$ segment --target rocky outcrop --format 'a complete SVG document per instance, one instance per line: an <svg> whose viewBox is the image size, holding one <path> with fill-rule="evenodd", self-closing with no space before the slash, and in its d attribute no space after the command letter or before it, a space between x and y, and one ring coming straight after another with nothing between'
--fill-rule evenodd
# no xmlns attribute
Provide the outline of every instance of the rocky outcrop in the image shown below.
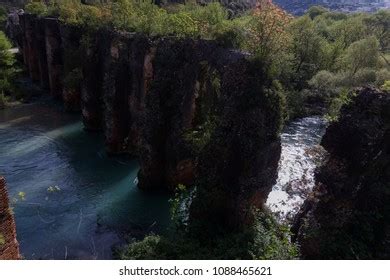
<svg viewBox="0 0 390 280"><path fill-rule="evenodd" d="M84 30L79 27L64 25L57 20L44 18L48 73L52 96L61 95L66 108L77 108L76 104L80 104L86 130L103 130L108 154L127 154L138 157L140 165L137 184L141 189L174 191L180 183L189 186L196 185L196 195L190 211L190 222L193 227L199 226L203 234L213 235L222 228L227 232L243 230L253 224L253 208L262 208L276 180L281 147L279 133L282 118L281 99L261 63L241 52L224 48L214 41L171 37L148 37L144 35L110 30ZM28 61L31 52L25 52Z"/></svg>
<svg viewBox="0 0 390 280"><path fill-rule="evenodd" d="M8 196L5 179L2 177L0 177L0 260L16 260L21 258L19 252L19 246L18 242L16 238L16 229L14 220L11 209L10 209Z"/></svg>
<svg viewBox="0 0 390 280"><path fill-rule="evenodd" d="M200 227L200 234L206 236L206 238L228 232L241 231L253 224L254 214L253 209L262 209L269 193L276 181L277 175L277 168L280 157L281 148L279 134L281 123L280 97L267 82L268 80L262 70L262 66L245 60L239 60L228 69L221 77L221 90L224 94L217 115L216 128L200 158L197 186L197 193L192 206L190 220L191 224L196 227Z"/></svg>
<svg viewBox="0 0 390 280"><path fill-rule="evenodd" d="M238 150L244 150L247 156L256 161L255 167L248 167L241 179L249 190L260 183L262 192L243 198L240 203L245 204L250 200L257 201L252 204L261 205L275 177L280 145L276 136L279 120L275 111L280 109L271 92L266 92L265 88L270 86L266 77L261 75L261 67L248 59L247 55L221 47L216 42L203 40L183 39L172 37L149 37L145 35L107 30L84 30L74 26L65 25L54 19L44 19L48 73L52 95L57 96L61 95L66 108L76 109L80 105L86 130L103 130L106 141L107 153L112 154L127 154L139 157L140 169L138 178L140 187L144 189L166 189L173 191L178 184L192 185L197 173L200 154L215 134L216 139L213 145L217 145L218 141L233 142L226 146L234 152L228 154L225 160L229 162ZM237 139L230 135L219 134L218 130L226 130L227 126L245 133L250 133L251 139L246 143L236 143ZM261 177L265 173L269 178L262 182L255 174L258 170ZM260 134L252 134L249 130L259 128ZM217 157L211 160L218 167ZM274 102L275 108L271 107L269 102ZM243 108L248 109L248 113L243 113ZM249 159L244 166L250 166ZM29 60L29 52L25 55ZM252 179L253 183L245 182Z"/></svg>
<svg viewBox="0 0 390 280"><path fill-rule="evenodd" d="M321 143L329 153L329 157L325 164L317 169L316 184L313 195L304 205L295 223L294 230L301 249L302 257L309 259L388 259L390 255L390 128L390 94L366 88L359 91L350 104L343 107L338 121L330 125Z"/></svg>
<svg viewBox="0 0 390 280"><path fill-rule="evenodd" d="M103 59L103 97L104 119L104 130L106 141L106 146L108 154L118 154L126 152L127 148L128 136L131 119L129 107L130 96L132 92L131 87L131 80L132 78L129 59L129 50L132 39L124 34L110 32L104 35L104 40L107 42L106 47L103 51L106 55Z"/></svg>

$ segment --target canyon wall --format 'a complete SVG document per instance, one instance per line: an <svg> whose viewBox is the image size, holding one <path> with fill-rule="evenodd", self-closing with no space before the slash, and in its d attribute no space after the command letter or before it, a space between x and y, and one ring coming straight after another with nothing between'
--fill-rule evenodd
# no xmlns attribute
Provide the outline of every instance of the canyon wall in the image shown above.
<svg viewBox="0 0 390 280"><path fill-rule="evenodd" d="M264 74L262 65L241 52L224 48L214 41L187 39L172 37L148 37L144 35L110 30L88 30L78 27L65 25L54 19L39 19L30 15L22 15L21 19L24 36L22 50L32 78L43 76L35 74L36 68L31 65L42 50L32 49L37 39L29 33L30 20L42 22L44 26L49 83L51 95L62 99L67 110L80 110L86 130L104 132L107 153L114 155L126 154L138 157L140 163L139 188L174 191L179 183L189 186L195 184L206 193L223 193L219 200L223 205L216 203L208 194L199 200L206 201L208 212L193 212L193 217L205 217L218 208L221 220L234 229L250 222L250 207L262 207L276 179L280 148L279 130L281 119L280 97L277 92L272 90L272 81ZM37 71L46 71L42 66ZM196 178L207 178L202 181Z"/></svg>
<svg viewBox="0 0 390 280"><path fill-rule="evenodd" d="M21 258L19 252L19 246L18 242L16 238L16 229L14 219L9 204L8 192L7 192L5 179L2 177L0 177L0 260L16 260Z"/></svg>
<svg viewBox="0 0 390 280"><path fill-rule="evenodd" d="M293 228L296 234L296 238L300 245L302 257L309 259L388 259L390 255L390 152L390 94L367 88L358 91L351 103L343 107L339 120L329 126L321 143L329 153L327 161L317 169L314 193L310 199L305 202Z"/></svg>

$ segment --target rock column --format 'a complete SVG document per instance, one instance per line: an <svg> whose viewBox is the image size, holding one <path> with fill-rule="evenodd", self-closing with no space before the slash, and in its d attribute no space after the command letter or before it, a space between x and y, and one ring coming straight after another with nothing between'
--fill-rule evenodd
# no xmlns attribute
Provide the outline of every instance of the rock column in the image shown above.
<svg viewBox="0 0 390 280"><path fill-rule="evenodd" d="M40 81L40 69L39 64L38 53L36 47L36 42L37 36L35 28L36 16L29 14L25 14L24 16L25 36L26 40L25 51L27 58L27 65L29 70L30 78L34 81Z"/></svg>
<svg viewBox="0 0 390 280"><path fill-rule="evenodd" d="M49 78L46 48L45 31L44 24L43 20L40 18L36 18L35 20L34 29L35 43L34 47L36 51L38 57L39 77L40 84L43 89L49 89Z"/></svg>
<svg viewBox="0 0 390 280"><path fill-rule="evenodd" d="M50 92L52 96L58 97L62 96L62 88L63 90L62 81L63 66L62 45L59 24L58 20L53 18L44 18L43 21L44 21L46 41L46 50L48 67L48 71L50 88Z"/></svg>

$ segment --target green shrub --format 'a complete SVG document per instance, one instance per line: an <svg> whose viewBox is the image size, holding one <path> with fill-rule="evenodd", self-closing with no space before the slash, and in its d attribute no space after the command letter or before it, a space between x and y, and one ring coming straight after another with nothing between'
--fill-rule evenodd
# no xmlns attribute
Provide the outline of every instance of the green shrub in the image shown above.
<svg viewBox="0 0 390 280"><path fill-rule="evenodd" d="M374 37L372 36L365 39L360 40L353 43L349 46L343 58L344 65L346 70L347 69L354 75L360 70L366 68L372 68L377 66L379 59L379 41Z"/></svg>
<svg viewBox="0 0 390 280"><path fill-rule="evenodd" d="M139 241L135 241L117 251L116 254L117 258L125 260L156 259L156 260L167 259L268 259L295 259L298 255L297 247L290 242L290 233L288 227L280 225L271 214L263 212L258 212L256 221L252 228L245 232L239 233L231 233L219 236L216 240L210 240L206 243L200 242L197 238L181 232L175 232L172 236L165 237L152 234Z"/></svg>
<svg viewBox="0 0 390 280"><path fill-rule="evenodd" d="M332 99L326 117L329 121L334 122L332 121L337 121L339 116L340 111L343 105L348 104L351 100L353 93L347 88L345 88L340 90L338 96Z"/></svg>
<svg viewBox="0 0 390 280"><path fill-rule="evenodd" d="M6 8L4 8L0 3L0 21L1 29L2 31L4 27L7 20L7 12Z"/></svg>
<svg viewBox="0 0 390 280"><path fill-rule="evenodd" d="M310 86L318 90L323 91L333 90L336 85L336 79L333 73L330 72L325 70L322 70L317 73L308 83Z"/></svg>
<svg viewBox="0 0 390 280"><path fill-rule="evenodd" d="M390 70L386 68L381 68L376 74L376 78L375 85L379 87L385 84L385 82L390 80Z"/></svg>
<svg viewBox="0 0 390 280"><path fill-rule="evenodd" d="M388 81L385 81L383 85L381 86L381 90L390 92L390 80L386 80Z"/></svg>
<svg viewBox="0 0 390 280"><path fill-rule="evenodd" d="M165 33L171 35L176 35L180 37L192 37L196 36L199 32L198 27L196 23L189 13L183 12L179 12L181 13L169 14L167 17L165 23L166 29Z"/></svg>
<svg viewBox="0 0 390 280"><path fill-rule="evenodd" d="M32 1L26 4L25 9L26 12L28 13L35 14L39 16L44 16L48 14L48 8L46 4L42 1L38 1Z"/></svg>
<svg viewBox="0 0 390 280"><path fill-rule="evenodd" d="M13 54L8 50L10 50L12 46L10 42L2 31L0 31L0 94L4 94L11 89L12 85L11 86L11 81L14 76L16 72L15 63L15 58Z"/></svg>
<svg viewBox="0 0 390 280"><path fill-rule="evenodd" d="M357 73L353 76L352 85L352 86L357 87L367 85L374 85L376 81L377 77L376 73L377 73L375 69L369 68L363 68L356 72Z"/></svg>

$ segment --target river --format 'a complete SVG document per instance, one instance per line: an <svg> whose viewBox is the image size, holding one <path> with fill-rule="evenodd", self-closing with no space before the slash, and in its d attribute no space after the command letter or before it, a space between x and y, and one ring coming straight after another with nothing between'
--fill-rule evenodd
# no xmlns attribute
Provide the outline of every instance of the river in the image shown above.
<svg viewBox="0 0 390 280"><path fill-rule="evenodd" d="M169 210L168 197L160 194L153 195L144 193L137 188L135 183L139 167L136 161L122 158L108 158L105 152L102 135L85 132L78 115L64 113L61 106L50 101L0 110L0 174L6 178L16 222L18 238L22 255L27 259L112 259L112 246L120 244L127 238L141 236L146 231L161 232L169 225Z"/></svg>
<svg viewBox="0 0 390 280"><path fill-rule="evenodd" d="M104 143L102 134L84 132L78 113L74 115L63 112L61 105L47 101L0 110L0 174L6 178L16 222L18 238L22 255L27 259L109 259L113 257L112 248L131 238L140 237L146 232L163 233L170 223L168 195L144 193L136 187L136 180L139 167L135 160L107 156L104 150ZM316 164L323 154L318 145L326 127L326 122L320 117L310 117L294 121L284 129L282 136L282 152L277 183L270 194L266 204L283 219L288 219L297 211L314 184L313 178Z"/></svg>
<svg viewBox="0 0 390 280"><path fill-rule="evenodd" d="M277 182L268 197L267 204L272 211L278 214L281 220L290 221L299 210L304 201L314 186L314 173L316 167L323 157L325 153L324 149L319 145L326 129L327 123L323 117L317 116L298 119L292 122L285 127L281 136L282 148L278 171L278 177Z"/></svg>

